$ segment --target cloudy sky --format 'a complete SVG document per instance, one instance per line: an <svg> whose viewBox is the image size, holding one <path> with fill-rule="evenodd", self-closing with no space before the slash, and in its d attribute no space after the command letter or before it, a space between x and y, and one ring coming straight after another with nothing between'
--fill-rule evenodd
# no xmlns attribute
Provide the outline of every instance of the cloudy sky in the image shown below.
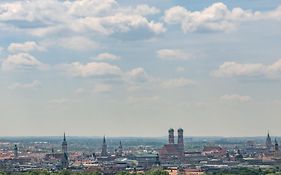
<svg viewBox="0 0 281 175"><path fill-rule="evenodd" d="M119 0L79 0L75 1L50 0L46 1L36 0L1 0L0 5L0 100L1 121L0 135L5 136L38 135L61 135L65 130L69 135L92 136L164 136L169 127L184 128L186 136L248 136L265 135L268 130L274 135L281 135L281 91L281 0L223 1L219 2L202 0L145 0L141 1Z"/></svg>

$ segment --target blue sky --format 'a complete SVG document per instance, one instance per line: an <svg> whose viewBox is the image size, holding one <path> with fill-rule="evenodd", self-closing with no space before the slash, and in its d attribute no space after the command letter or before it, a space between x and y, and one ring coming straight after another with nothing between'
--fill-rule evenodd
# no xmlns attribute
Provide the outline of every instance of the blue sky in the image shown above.
<svg viewBox="0 0 281 175"><path fill-rule="evenodd" d="M268 130L274 135L281 135L280 124L281 88L281 1L198 1L188 0L184 1L158 0L153 1L103 0L61 1L57 0L43 1L32 0L26 1L10 1L0 1L0 62L1 66L0 77L0 105L2 125L0 131L2 136L41 135L61 135L64 131L72 135L99 136L103 135L116 136L164 136L169 127L184 128L186 136L249 136L264 135Z"/></svg>

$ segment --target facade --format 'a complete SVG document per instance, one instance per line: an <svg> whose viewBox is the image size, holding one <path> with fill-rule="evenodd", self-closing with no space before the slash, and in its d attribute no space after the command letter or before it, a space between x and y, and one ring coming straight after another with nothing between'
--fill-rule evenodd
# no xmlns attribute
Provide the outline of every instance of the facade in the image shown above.
<svg viewBox="0 0 281 175"><path fill-rule="evenodd" d="M178 137L177 144L175 144L174 139L174 131L172 128L168 130L169 137L168 139L169 143L164 145L159 151L160 161L163 162L168 163L172 163L177 162L184 159L184 145L183 130L182 128L178 129Z"/></svg>

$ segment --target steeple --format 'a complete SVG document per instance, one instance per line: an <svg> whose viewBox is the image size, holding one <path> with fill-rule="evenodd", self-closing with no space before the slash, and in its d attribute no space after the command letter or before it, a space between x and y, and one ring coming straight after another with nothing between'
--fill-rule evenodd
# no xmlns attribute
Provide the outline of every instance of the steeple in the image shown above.
<svg viewBox="0 0 281 175"><path fill-rule="evenodd" d="M272 143L271 138L269 132L268 132L266 140L266 147L269 151L272 147Z"/></svg>
<svg viewBox="0 0 281 175"><path fill-rule="evenodd" d="M65 134L64 132L63 138L62 147L62 151L63 153L67 153L67 143Z"/></svg>
<svg viewBox="0 0 281 175"><path fill-rule="evenodd" d="M117 156L122 157L123 153L123 148L121 140L119 143L119 146L117 150Z"/></svg>
<svg viewBox="0 0 281 175"><path fill-rule="evenodd" d="M106 140L104 135L103 140L103 144L106 144Z"/></svg>
<svg viewBox="0 0 281 175"><path fill-rule="evenodd" d="M108 152L107 154L107 146L105 136L103 138L103 143L102 147L101 156L107 156Z"/></svg>
<svg viewBox="0 0 281 175"><path fill-rule="evenodd" d="M63 156L62 157L61 164L63 169L67 169L69 164L68 159L67 147L67 143L65 134L65 132L63 136L62 147L62 152Z"/></svg>

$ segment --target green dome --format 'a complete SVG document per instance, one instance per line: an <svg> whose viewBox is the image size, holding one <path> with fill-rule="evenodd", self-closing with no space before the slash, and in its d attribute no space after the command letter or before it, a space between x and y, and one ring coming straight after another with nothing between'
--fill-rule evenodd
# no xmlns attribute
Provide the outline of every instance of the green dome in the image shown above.
<svg viewBox="0 0 281 175"><path fill-rule="evenodd" d="M175 129L171 128L170 127L169 132L174 132L174 130Z"/></svg>

